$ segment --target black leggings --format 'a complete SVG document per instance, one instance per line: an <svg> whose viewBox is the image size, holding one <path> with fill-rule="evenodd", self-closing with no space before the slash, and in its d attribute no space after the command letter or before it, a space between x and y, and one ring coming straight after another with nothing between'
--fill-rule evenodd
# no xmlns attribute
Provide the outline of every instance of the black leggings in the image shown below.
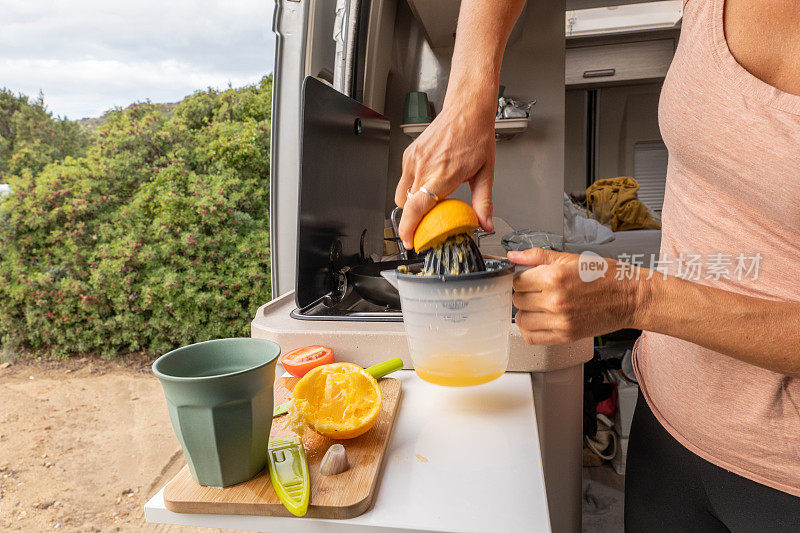
<svg viewBox="0 0 800 533"><path fill-rule="evenodd" d="M800 532L800 498L763 485L720 468L692 453L672 437L656 419L640 393L633 418L626 469L625 494L625 529L627 533L656 532Z"/></svg>

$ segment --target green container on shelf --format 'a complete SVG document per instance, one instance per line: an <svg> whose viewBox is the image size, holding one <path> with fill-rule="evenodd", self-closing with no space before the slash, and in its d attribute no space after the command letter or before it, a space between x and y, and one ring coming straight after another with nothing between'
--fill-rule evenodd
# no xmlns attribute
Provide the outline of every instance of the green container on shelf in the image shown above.
<svg viewBox="0 0 800 533"><path fill-rule="evenodd" d="M273 391L276 363L281 351L276 343L264 339L242 338L231 338L203 342L176 349L158 358L153 365L153 371L160 381L166 397L171 422L184 453L192 476L201 486L225 487L249 480L264 468L267 458L267 449L274 405Z"/></svg>
<svg viewBox="0 0 800 533"><path fill-rule="evenodd" d="M424 92L409 92L406 96L403 109L403 124L414 124L429 123L432 119L427 94Z"/></svg>

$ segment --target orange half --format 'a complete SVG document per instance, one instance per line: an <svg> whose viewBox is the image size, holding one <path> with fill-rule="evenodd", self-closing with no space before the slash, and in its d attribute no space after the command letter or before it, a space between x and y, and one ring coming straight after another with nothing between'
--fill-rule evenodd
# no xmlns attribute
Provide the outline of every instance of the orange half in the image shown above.
<svg viewBox="0 0 800 533"><path fill-rule="evenodd" d="M301 435L306 424L319 434L335 439L346 439L358 437L371 429L377 420L382 402L381 390L375 378L362 368L352 363L334 363L316 367L305 375L296 385L293 391L293 400L289 415L289 425Z"/></svg>
<svg viewBox="0 0 800 533"><path fill-rule="evenodd" d="M449 237L464 233L470 233L479 226L479 221L476 213L470 205L460 200L454 199L445 199L436 204L422 219L416 229L414 237L414 248L418 253L441 244Z"/></svg>

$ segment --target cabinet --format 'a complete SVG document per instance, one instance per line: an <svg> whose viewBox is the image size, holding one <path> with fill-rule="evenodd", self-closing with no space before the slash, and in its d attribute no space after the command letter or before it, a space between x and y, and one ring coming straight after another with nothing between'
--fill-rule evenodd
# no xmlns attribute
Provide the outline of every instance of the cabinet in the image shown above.
<svg viewBox="0 0 800 533"><path fill-rule="evenodd" d="M569 47L566 51L565 68L565 82L568 87L592 86L602 84L621 84L625 83L655 81L665 77L674 53L675 40L671 38L663 39Z"/></svg>

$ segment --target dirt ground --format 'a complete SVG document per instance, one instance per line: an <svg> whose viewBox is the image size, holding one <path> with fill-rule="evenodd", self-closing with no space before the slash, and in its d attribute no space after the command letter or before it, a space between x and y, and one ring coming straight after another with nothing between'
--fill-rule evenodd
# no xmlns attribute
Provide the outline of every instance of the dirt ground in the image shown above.
<svg viewBox="0 0 800 533"><path fill-rule="evenodd" d="M21 360L0 363L0 531L190 531L195 529L145 524L143 506L185 463L178 442L172 431L160 384L150 371L149 360L129 358L122 361L83 359L65 361Z"/></svg>

